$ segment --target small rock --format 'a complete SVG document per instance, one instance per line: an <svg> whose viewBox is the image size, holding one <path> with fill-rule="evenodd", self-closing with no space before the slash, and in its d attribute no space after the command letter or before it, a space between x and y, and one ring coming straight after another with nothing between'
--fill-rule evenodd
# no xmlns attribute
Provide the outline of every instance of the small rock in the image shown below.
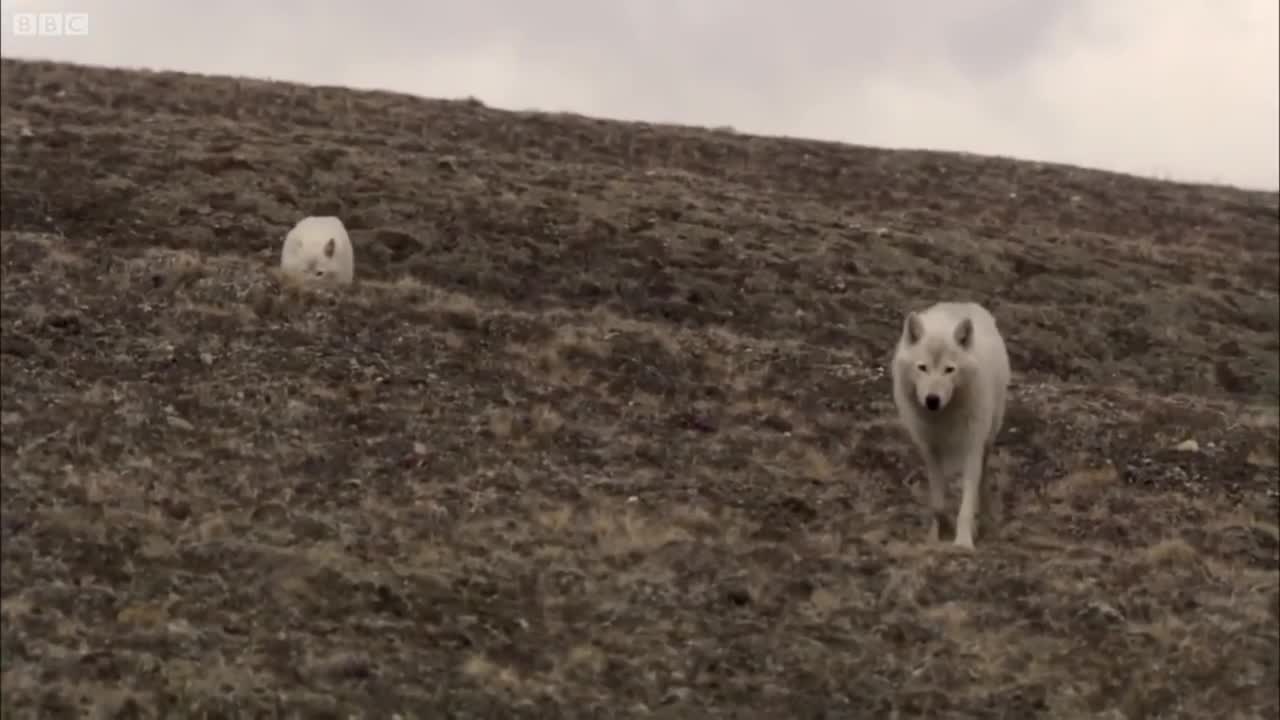
<svg viewBox="0 0 1280 720"><path fill-rule="evenodd" d="M1110 623L1122 623L1126 620L1123 613L1111 605L1103 602L1094 601L1081 611L1079 615L1090 615Z"/></svg>
<svg viewBox="0 0 1280 720"><path fill-rule="evenodd" d="M314 669L318 674L337 679L364 679L372 677L376 671L374 664L369 658L358 654L339 654L315 663Z"/></svg>
<svg viewBox="0 0 1280 720"><path fill-rule="evenodd" d="M413 449L414 453L421 456L425 456L428 451L427 447L424 443L415 441L413 444Z"/></svg>
<svg viewBox="0 0 1280 720"><path fill-rule="evenodd" d="M1193 439L1188 439L1178 444L1175 449L1184 452L1199 452L1199 444Z"/></svg>
<svg viewBox="0 0 1280 720"><path fill-rule="evenodd" d="M447 508L439 503L434 501L422 503L424 511L428 518L435 522L441 522L447 520L449 516L449 512Z"/></svg>
<svg viewBox="0 0 1280 720"><path fill-rule="evenodd" d="M661 701L662 705L684 702L688 700L692 693L688 688L682 687L676 687L668 691L663 697Z"/></svg>
<svg viewBox="0 0 1280 720"><path fill-rule="evenodd" d="M30 356L38 352L38 348L32 340L26 337L17 335L7 335L4 339L3 345L0 345L0 353L9 355L21 358Z"/></svg>
<svg viewBox="0 0 1280 720"><path fill-rule="evenodd" d="M711 417L690 411L678 413L674 419L676 425L683 428L697 431L703 433L713 433L717 431L718 426L715 420Z"/></svg>
<svg viewBox="0 0 1280 720"><path fill-rule="evenodd" d="M794 428L793 424L789 420L777 415L771 414L762 419L762 425L767 428L776 432L783 433L791 432Z"/></svg>
<svg viewBox="0 0 1280 720"><path fill-rule="evenodd" d="M171 635L187 637L194 637L200 634L188 621L182 619L179 619L168 622L167 629Z"/></svg>

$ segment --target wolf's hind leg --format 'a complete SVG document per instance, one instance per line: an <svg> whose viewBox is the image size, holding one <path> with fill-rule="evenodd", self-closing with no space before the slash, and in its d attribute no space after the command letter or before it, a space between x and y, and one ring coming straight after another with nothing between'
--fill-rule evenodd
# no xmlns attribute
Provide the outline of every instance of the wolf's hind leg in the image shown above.
<svg viewBox="0 0 1280 720"><path fill-rule="evenodd" d="M987 540L994 538L998 533L998 529L1002 519L1002 509L1000 505L1000 486L991 468L990 459L995 450L989 445L984 449L983 466L980 483L977 524L976 528L978 537Z"/></svg>

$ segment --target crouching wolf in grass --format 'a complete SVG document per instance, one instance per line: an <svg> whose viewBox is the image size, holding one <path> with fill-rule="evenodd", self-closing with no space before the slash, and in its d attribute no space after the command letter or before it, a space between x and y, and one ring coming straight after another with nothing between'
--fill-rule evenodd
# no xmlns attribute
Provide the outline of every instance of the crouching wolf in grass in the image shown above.
<svg viewBox="0 0 1280 720"><path fill-rule="evenodd" d="M327 281L348 284L352 282L354 274L354 255L351 242L344 225L339 218L331 216L308 216L299 221L286 235L281 251L280 267L285 273L307 280Z"/></svg>
<svg viewBox="0 0 1280 720"><path fill-rule="evenodd" d="M964 302L943 302L907 315L892 363L894 400L901 420L925 464L929 488L930 538L936 542L947 519L945 511L946 485L955 476L960 475L962 496L955 524L955 545L972 550L980 496L985 489L988 458L1002 425L1011 370L1007 350L993 316L980 304Z"/></svg>

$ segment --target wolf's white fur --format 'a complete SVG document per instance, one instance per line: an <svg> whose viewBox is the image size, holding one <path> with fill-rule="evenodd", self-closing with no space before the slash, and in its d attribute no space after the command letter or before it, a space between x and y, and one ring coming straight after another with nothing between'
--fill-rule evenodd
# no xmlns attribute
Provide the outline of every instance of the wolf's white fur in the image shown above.
<svg viewBox="0 0 1280 720"><path fill-rule="evenodd" d="M941 522L945 519L945 483L957 474L961 477L962 497L955 525L955 545L972 550L975 520L988 460L996 438L1002 426L1011 371L1006 347L992 314L979 304L966 302L940 302L922 311L907 314L892 363L893 392L900 419L925 463L929 484L930 536L937 541Z"/></svg>
<svg viewBox="0 0 1280 720"><path fill-rule="evenodd" d="M345 227L339 218L331 216L311 216L301 219L286 235L281 252L281 270L308 279L335 281L345 284L352 282L354 275L354 255L351 243Z"/></svg>

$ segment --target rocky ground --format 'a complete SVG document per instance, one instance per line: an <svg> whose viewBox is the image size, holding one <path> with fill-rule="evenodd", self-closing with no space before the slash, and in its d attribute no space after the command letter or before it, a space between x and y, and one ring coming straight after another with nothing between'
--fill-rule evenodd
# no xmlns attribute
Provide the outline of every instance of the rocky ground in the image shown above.
<svg viewBox="0 0 1280 720"><path fill-rule="evenodd" d="M1 703L5 717L350 716L420 718L1274 718L1280 709L1280 556L1277 394L1280 390L1280 201L1276 195L960 154L903 152L485 108L482 104L225 79L3 60L0 376ZM927 543L920 466L895 422L885 365L905 311L943 297L973 297L996 312L1011 349L1015 386L995 468L1000 498L974 553ZM357 249L357 284L348 288L302 287L273 271L284 232L302 215L336 213L346 221Z"/></svg>

